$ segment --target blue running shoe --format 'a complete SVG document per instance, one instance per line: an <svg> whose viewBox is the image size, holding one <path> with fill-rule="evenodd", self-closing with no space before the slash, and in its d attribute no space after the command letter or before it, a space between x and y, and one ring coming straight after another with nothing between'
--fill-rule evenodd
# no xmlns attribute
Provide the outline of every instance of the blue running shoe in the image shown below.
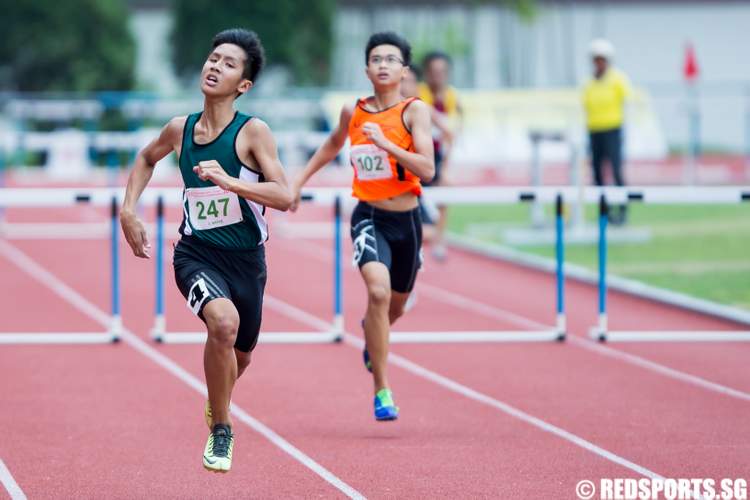
<svg viewBox="0 0 750 500"><path fill-rule="evenodd" d="M374 409L375 419L378 421L385 421L396 420L399 415L399 408L394 404L393 397L391 390L387 388L385 388L378 391L374 399Z"/></svg>

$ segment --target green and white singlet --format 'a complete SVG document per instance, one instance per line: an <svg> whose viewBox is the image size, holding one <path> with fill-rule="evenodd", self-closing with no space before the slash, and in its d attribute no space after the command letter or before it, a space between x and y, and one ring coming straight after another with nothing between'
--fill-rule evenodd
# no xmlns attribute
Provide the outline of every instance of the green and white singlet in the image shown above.
<svg viewBox="0 0 750 500"><path fill-rule="evenodd" d="M180 227L180 234L218 248L237 250L256 248L264 243L268 237L268 228L264 217L265 209L263 205L247 200L208 181L201 180L193 169L200 161L216 160L229 175L247 182L264 182L263 175L242 163L236 151L237 135L251 117L236 111L234 118L214 140L205 144L196 143L194 139L194 128L202 113L189 114L184 127L179 166L185 189L183 193L183 221Z"/></svg>

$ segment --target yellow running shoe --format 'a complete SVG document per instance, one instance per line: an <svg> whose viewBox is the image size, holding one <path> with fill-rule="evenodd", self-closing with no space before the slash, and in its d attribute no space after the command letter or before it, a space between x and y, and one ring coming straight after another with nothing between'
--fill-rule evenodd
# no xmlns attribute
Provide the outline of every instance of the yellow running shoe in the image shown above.
<svg viewBox="0 0 750 500"><path fill-rule="evenodd" d="M216 424L208 438L203 456L203 466L208 470L214 472L226 473L230 470L232 461L233 441L234 441L230 426L225 424Z"/></svg>
<svg viewBox="0 0 750 500"><path fill-rule="evenodd" d="M212 410L209 399L207 400L205 404L204 413L205 421L210 431L213 428Z"/></svg>

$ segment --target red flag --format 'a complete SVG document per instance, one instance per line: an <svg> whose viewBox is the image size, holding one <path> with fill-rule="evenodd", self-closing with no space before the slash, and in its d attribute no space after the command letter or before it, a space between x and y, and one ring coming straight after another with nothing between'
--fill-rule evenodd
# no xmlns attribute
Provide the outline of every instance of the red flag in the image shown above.
<svg viewBox="0 0 750 500"><path fill-rule="evenodd" d="M685 48L685 56L683 70L684 77L688 82L692 82L697 78L699 73L699 69L694 49L692 44L688 42Z"/></svg>

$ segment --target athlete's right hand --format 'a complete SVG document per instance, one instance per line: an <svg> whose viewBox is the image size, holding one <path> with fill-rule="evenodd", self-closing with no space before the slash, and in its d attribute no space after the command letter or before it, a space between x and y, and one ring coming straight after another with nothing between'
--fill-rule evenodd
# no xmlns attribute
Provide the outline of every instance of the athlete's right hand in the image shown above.
<svg viewBox="0 0 750 500"><path fill-rule="evenodd" d="M148 240L148 236L145 227L140 219L132 212L123 211L120 215L120 221L122 229L126 239L132 250L135 256L143 258L150 258L150 252L151 246Z"/></svg>

